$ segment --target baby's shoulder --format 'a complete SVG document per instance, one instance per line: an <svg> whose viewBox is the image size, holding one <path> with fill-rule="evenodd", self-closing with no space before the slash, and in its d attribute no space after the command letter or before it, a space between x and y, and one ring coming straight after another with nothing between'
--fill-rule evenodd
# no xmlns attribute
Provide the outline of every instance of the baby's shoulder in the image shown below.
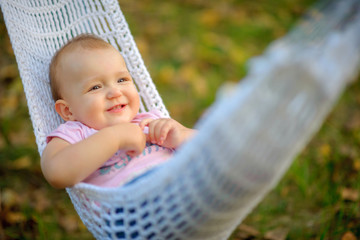
<svg viewBox="0 0 360 240"><path fill-rule="evenodd" d="M98 131L85 125L80 122L76 121L66 121L58 126L58 127L47 136L47 142L48 142L54 137L58 137L68 141L68 142L73 143L80 141L92 135Z"/></svg>
<svg viewBox="0 0 360 240"><path fill-rule="evenodd" d="M90 132L95 131L97 130L93 129L82 123L77 121L67 121L63 123L58 126L57 130L66 130L73 131Z"/></svg>

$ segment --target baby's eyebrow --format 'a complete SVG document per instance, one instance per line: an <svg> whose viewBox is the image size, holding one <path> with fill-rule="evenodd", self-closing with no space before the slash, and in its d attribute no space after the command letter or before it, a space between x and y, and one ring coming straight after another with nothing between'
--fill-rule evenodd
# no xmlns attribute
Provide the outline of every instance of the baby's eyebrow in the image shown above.
<svg viewBox="0 0 360 240"><path fill-rule="evenodd" d="M87 91L87 90L100 82L101 82L101 78L100 76L97 76L89 78L82 82L81 86L83 90L83 91Z"/></svg>
<svg viewBox="0 0 360 240"><path fill-rule="evenodd" d="M119 75L130 75L129 71L120 71L116 73Z"/></svg>
<svg viewBox="0 0 360 240"><path fill-rule="evenodd" d="M94 77L90 78L85 81L84 80L83 86L85 87L91 85L92 85L97 82L100 82L101 81L101 77L95 76L97 77Z"/></svg>
<svg viewBox="0 0 360 240"><path fill-rule="evenodd" d="M84 88L86 88L91 85L92 85L96 82L101 82L105 76L98 76L100 75L96 76L90 77L85 80L83 84ZM119 71L114 73L113 77L122 77L126 76L127 77L131 77L131 73L130 75L129 71Z"/></svg>

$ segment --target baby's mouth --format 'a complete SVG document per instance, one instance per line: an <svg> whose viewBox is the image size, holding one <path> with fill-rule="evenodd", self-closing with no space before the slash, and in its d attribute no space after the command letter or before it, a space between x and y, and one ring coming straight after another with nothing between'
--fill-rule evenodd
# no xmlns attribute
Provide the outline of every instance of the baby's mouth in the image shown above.
<svg viewBox="0 0 360 240"><path fill-rule="evenodd" d="M120 105L116 105L108 109L107 111L114 111L123 109L126 105L127 104L118 104Z"/></svg>

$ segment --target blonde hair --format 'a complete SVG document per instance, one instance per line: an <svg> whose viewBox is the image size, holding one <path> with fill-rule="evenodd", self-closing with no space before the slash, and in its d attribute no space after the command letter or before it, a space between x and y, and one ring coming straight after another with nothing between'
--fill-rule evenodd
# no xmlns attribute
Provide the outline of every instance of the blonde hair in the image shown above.
<svg viewBox="0 0 360 240"><path fill-rule="evenodd" d="M72 39L68 42L55 53L51 61L49 69L49 75L50 83L52 94L54 101L61 99L58 75L58 66L61 60L61 56L65 53L74 50L78 48L87 49L100 49L109 48L113 46L96 35L90 34L82 34Z"/></svg>

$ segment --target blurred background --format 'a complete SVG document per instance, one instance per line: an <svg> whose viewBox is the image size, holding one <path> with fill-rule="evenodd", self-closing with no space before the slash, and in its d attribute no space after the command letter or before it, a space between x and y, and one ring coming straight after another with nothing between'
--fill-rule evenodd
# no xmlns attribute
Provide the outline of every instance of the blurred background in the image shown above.
<svg viewBox="0 0 360 240"><path fill-rule="evenodd" d="M260 0L256 1L234 0L213 1L203 0L175 0L171 1L149 0L126 1L118 0L147 67L172 117L190 128L215 99L216 90L225 82L239 82L246 74L246 61L253 57L261 54L270 42L284 36L315 0L282 0L272 1ZM321 129L306 148L297 158L279 184L244 221L234 232L231 239L332 239L351 240L360 238L360 213L359 209L360 161L360 92L359 79L346 89ZM15 59L1 14L0 23L0 239L92 239L91 235L80 221L65 191L53 189L44 181L39 164L39 158L20 78Z"/></svg>

